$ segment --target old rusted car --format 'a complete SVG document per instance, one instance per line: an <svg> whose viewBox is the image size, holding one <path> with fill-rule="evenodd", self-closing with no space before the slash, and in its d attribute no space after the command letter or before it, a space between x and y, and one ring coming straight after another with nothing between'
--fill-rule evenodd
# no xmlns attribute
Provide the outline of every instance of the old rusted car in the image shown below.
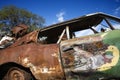
<svg viewBox="0 0 120 80"><path fill-rule="evenodd" d="M42 29L33 31L33 32L25 34L19 38L18 38L10 45L4 48L0 49L0 80L111 80L115 79L114 80L120 79L120 43L120 18L106 14L102 13L93 13L95 14L90 14L82 16L81 17L55 24L52 25ZM21 28L18 29L21 30ZM22 31L25 32L25 30Z"/></svg>

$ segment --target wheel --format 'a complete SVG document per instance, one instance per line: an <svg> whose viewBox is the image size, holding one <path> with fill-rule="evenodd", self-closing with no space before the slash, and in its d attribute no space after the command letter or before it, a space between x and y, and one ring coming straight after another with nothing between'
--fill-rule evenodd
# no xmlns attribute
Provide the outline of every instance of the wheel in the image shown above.
<svg viewBox="0 0 120 80"><path fill-rule="evenodd" d="M5 76L3 80L36 80L32 77L31 73L29 73L26 71L16 67L12 67L14 68L10 68Z"/></svg>

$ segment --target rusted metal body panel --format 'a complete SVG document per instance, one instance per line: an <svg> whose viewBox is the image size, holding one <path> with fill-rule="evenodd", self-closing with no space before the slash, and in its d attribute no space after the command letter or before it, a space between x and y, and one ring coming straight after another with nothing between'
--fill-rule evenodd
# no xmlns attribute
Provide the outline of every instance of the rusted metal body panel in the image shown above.
<svg viewBox="0 0 120 80"><path fill-rule="evenodd" d="M102 37L98 35L94 36L89 36L78 38L73 39L65 41L64 40L61 44L61 54L64 68L66 76L66 78L67 80L78 79L76 80L82 79L87 80L83 78L80 78L81 74L79 74L83 72L87 72L88 75L90 73L86 71L92 70L92 68L88 69L84 66L87 65L87 66L91 65L86 62L88 62L86 58L88 58L94 55L95 55L99 54L104 53L107 48L107 45L103 44L102 39ZM83 58L84 56L84 60ZM86 75L85 73L84 75Z"/></svg>
<svg viewBox="0 0 120 80"><path fill-rule="evenodd" d="M61 42L60 46L61 50L61 55L64 69L66 77L67 80L74 80L72 79L81 80L96 80L101 78L101 76L105 78L107 79L105 80L109 80L109 78L113 77L117 77L119 78L120 76L117 72L116 70L120 71L119 70L120 65L119 62L119 54L120 56L119 50L120 52L119 45L120 40L119 42L120 37L116 34L119 34L120 32L119 30L112 30L114 31L109 31L105 33L97 34L74 39L68 40ZM115 36L112 36L113 35Z"/></svg>
<svg viewBox="0 0 120 80"><path fill-rule="evenodd" d="M42 45L35 43L31 43L29 44L23 45L12 48L8 48L4 50L3 49L0 53L0 56L2 56L0 60L0 64L2 64L10 62L14 62L23 66L26 67L30 68L31 71L36 78L37 79L44 80L53 79L51 80L56 79L60 80L58 79L63 79L64 76L62 68L60 62L58 45L53 44L49 45Z"/></svg>
<svg viewBox="0 0 120 80"><path fill-rule="evenodd" d="M37 31L34 31L22 37L20 37L10 46L4 49L0 50L0 56L3 56L0 59L0 65L7 64L5 63L10 63L10 62L18 64L30 69L32 73L35 77L37 79L43 80L47 80L51 79L53 80L57 79L60 80L64 78L64 74L62 68L60 60L59 50L59 46L56 44L51 44L41 45L43 44L39 43L38 38L39 30L35 30ZM24 25L22 25L21 24L20 29L19 31L19 27L17 27L13 29L15 33L15 35L19 34L20 30L21 31L22 29L24 34L24 31L26 31L26 26ZM25 28L24 27L24 26L25 26ZM21 25L22 27L23 26L22 28Z"/></svg>
<svg viewBox="0 0 120 80"><path fill-rule="evenodd" d="M14 47L19 46L25 44L31 43L32 42L37 43L38 39L38 36L39 30L37 30L32 32L28 34L26 34L26 35L22 37L17 39L14 44L9 47Z"/></svg>
<svg viewBox="0 0 120 80"><path fill-rule="evenodd" d="M14 36L17 38L22 36L25 35L26 31L27 33L28 26L23 24L19 24L21 25L18 25L11 30Z"/></svg>

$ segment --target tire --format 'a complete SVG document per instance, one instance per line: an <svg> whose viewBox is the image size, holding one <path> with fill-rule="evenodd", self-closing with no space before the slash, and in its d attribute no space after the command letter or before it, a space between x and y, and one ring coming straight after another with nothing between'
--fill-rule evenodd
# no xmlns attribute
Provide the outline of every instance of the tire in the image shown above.
<svg viewBox="0 0 120 80"><path fill-rule="evenodd" d="M32 77L31 73L30 73L26 71L16 67L13 67L9 69L7 73L3 79L4 80L36 80Z"/></svg>

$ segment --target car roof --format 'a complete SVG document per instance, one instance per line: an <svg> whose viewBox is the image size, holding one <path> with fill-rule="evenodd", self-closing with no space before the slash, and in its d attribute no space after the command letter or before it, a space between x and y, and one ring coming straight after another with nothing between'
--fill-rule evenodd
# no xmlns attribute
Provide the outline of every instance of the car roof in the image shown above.
<svg viewBox="0 0 120 80"><path fill-rule="evenodd" d="M115 20L120 22L120 18L114 16L99 12L96 13L88 14L80 17L69 20L55 24L48 26L40 30L40 35L45 36L49 36L50 38L54 38L59 36L66 27L67 26L69 26L69 29L71 33L74 32L90 28L91 27L95 26L102 22L103 19L105 18L109 19L107 18Z"/></svg>
<svg viewBox="0 0 120 80"><path fill-rule="evenodd" d="M80 17L69 20L59 23L48 26L40 30L43 31L41 32L46 31L53 30L58 32L59 31L63 30L66 26L69 26L70 30L73 32L86 29L90 27L92 27L99 24L104 18L107 18L115 20L120 22L120 18L110 15L104 13L98 12L99 13L94 13L85 15Z"/></svg>

